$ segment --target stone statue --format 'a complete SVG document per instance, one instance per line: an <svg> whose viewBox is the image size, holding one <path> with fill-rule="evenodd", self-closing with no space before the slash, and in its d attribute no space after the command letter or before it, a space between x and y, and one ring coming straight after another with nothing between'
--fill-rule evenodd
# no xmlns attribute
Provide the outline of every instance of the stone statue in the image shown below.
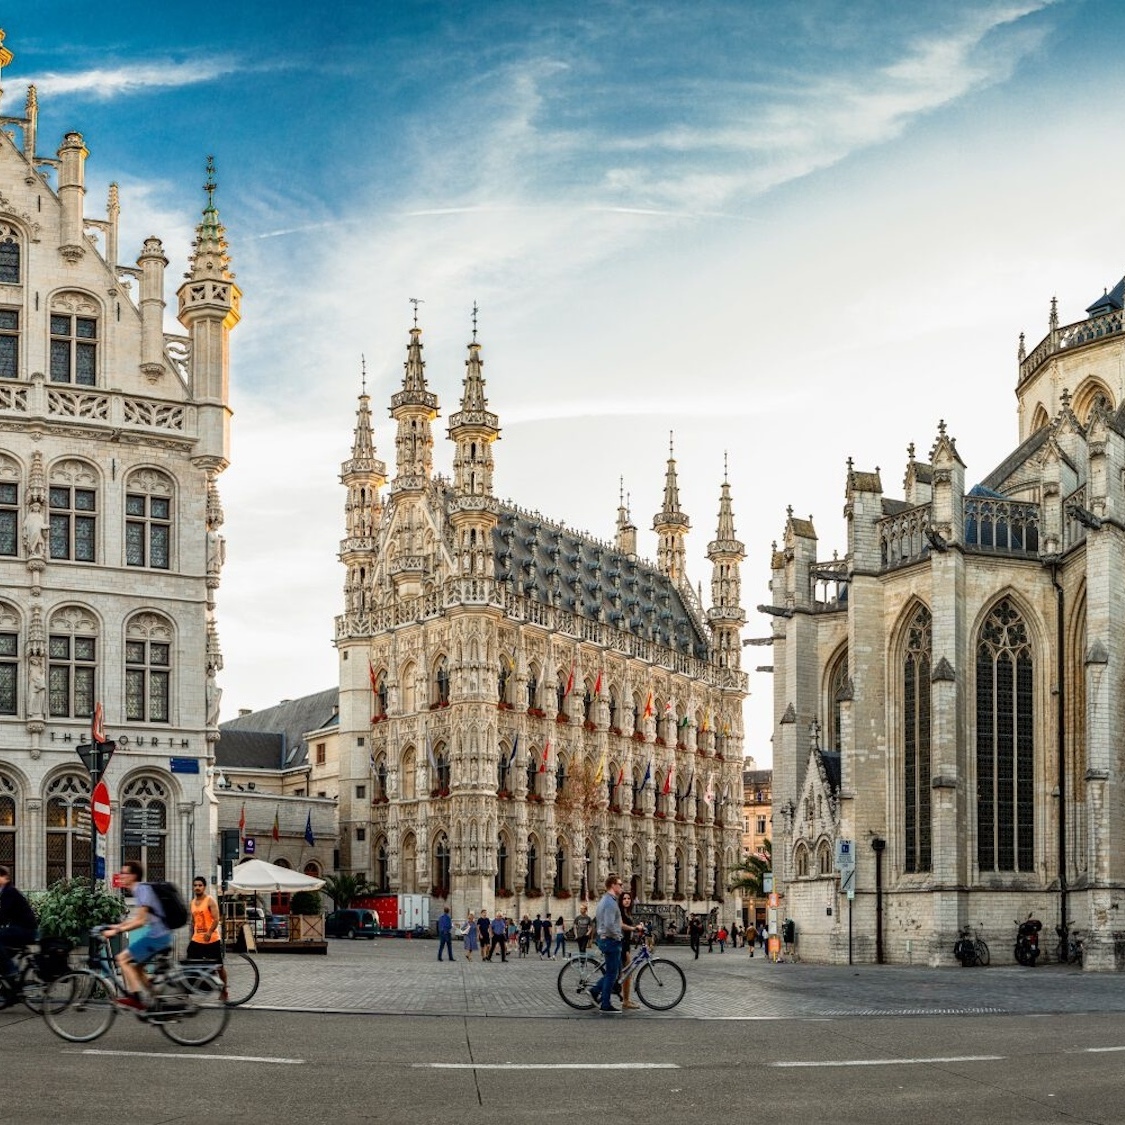
<svg viewBox="0 0 1125 1125"><path fill-rule="evenodd" d="M43 510L42 501L34 500L30 504L24 523L24 545L28 558L36 558L40 559L45 558L48 522Z"/></svg>
<svg viewBox="0 0 1125 1125"><path fill-rule="evenodd" d="M43 655L37 654L29 657L29 686L28 717L32 719L44 719L46 715L46 676Z"/></svg>
<svg viewBox="0 0 1125 1125"><path fill-rule="evenodd" d="M220 713L222 690L217 684L214 665L209 664L207 672L206 687L206 725L212 728L218 726Z"/></svg>
<svg viewBox="0 0 1125 1125"><path fill-rule="evenodd" d="M209 526L206 535L206 570L208 575L217 576L225 562L225 540L214 527Z"/></svg>

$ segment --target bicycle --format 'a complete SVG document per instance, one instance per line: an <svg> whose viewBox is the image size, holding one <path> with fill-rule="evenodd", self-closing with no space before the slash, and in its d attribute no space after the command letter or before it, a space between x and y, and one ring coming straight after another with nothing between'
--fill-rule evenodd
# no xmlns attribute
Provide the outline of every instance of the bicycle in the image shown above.
<svg viewBox="0 0 1125 1125"><path fill-rule="evenodd" d="M1056 958L1059 963L1082 964L1084 955L1084 943L1079 931L1072 930L1070 926L1074 923L1068 923L1066 927L1055 926L1059 939L1056 949Z"/></svg>
<svg viewBox="0 0 1125 1125"><path fill-rule="evenodd" d="M965 927L960 930L959 938L954 947L954 956L961 961L963 967L971 967L977 965L988 966L990 962L990 953L988 945L979 935L972 932L971 928Z"/></svg>
<svg viewBox="0 0 1125 1125"><path fill-rule="evenodd" d="M257 992L260 981L260 972L255 960L245 953L224 950L221 965L226 970L227 980L225 1001L231 1008L245 1005ZM199 960L185 960L180 963L185 967L207 967L214 972L219 968L219 963Z"/></svg>
<svg viewBox="0 0 1125 1125"><path fill-rule="evenodd" d="M70 942L60 939L47 939L43 941L37 938L33 943L12 952L17 971L14 982L0 980L0 992L6 1000L5 1008L21 1002L34 1014L41 1014L43 996L48 983L69 971Z"/></svg>
<svg viewBox="0 0 1125 1125"><path fill-rule="evenodd" d="M140 1021L157 1025L164 1035L179 1045L202 1046L216 1039L225 1030L230 1017L230 1007L221 1000L222 982L214 969L194 964L184 967L177 965L171 948L157 955L150 964L151 1001L144 1009L130 1009ZM113 1023L125 992L123 980L102 927L91 931L90 967L69 972L47 985L43 1000L43 1018L53 1033L70 1042L90 1042L105 1034Z"/></svg>
<svg viewBox="0 0 1125 1125"><path fill-rule="evenodd" d="M679 965L671 960L654 956L646 940L638 947L618 978L615 991L628 979L634 978L633 991L642 1004L653 1010L669 1011L680 1003L686 992L686 977ZM565 1003L577 1010L588 1011L595 1007L596 1002L590 992L591 988L604 973L604 962L591 954L580 954L567 962L560 970L557 981L558 992Z"/></svg>

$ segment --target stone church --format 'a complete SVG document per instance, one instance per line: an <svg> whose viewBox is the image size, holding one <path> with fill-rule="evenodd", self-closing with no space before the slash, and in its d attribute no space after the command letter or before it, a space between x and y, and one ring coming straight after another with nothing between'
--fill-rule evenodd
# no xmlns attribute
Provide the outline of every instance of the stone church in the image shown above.
<svg viewBox="0 0 1125 1125"><path fill-rule="evenodd" d="M347 502L340 558L346 570L345 608L335 624L339 664L339 821L341 870L365 874L380 891L428 894L462 918L469 909L509 914L574 912L567 900L598 893L608 871L621 871L653 919L681 926L687 911L713 911L724 898L728 871L740 856L745 675L741 670L740 541L736 538L729 484L721 485L717 529L707 551L712 570L710 606L704 609L685 572L689 517L680 509L675 458L669 452L662 510L653 519L659 548L655 565L639 557L636 528L622 496L614 541L604 543L494 495L494 445L501 434L499 418L488 406L475 318L459 407L448 420L454 458L452 480L433 471L433 428L440 402L427 383L420 328L410 329L402 387L389 402L395 428L393 476L377 457L368 394L360 394L351 456L341 467Z"/></svg>
<svg viewBox="0 0 1125 1125"><path fill-rule="evenodd" d="M960 927L972 927L991 945L993 961L1012 961L1017 918L1042 920L1041 948L1053 959L1059 926L1082 931L1088 968L1125 968L1125 794L1121 734L1125 710L1125 280L1093 302L1078 322L1062 326L1053 301L1047 334L1029 353L1020 339L1016 385L1019 446L989 473L973 484L944 421L924 459L909 446L901 499L885 495L881 475L848 463L845 488L846 558L820 559L813 522L790 515L772 561L771 606L774 679L774 857L784 914L794 921L801 956L846 963L850 952L857 961L950 963ZM852 897L836 852L843 843L855 862Z"/></svg>
<svg viewBox="0 0 1125 1125"><path fill-rule="evenodd" d="M80 132L67 132L54 157L37 151L37 90L30 86L22 113L3 115L0 133L0 859L25 889L41 888L61 878L92 874L95 866L90 823L90 779L75 747L89 741L95 703L103 707L105 733L117 746L105 776L112 800L105 866L115 871L126 858L141 859L150 874L187 884L195 871L213 869L215 818L207 765L218 730L221 658L213 610L223 557L223 515L215 480L228 463L228 334L239 318L240 293L232 281L224 232L209 188L177 307L183 335L164 333L166 258L159 238L146 239L134 266L119 262L117 185L110 185L103 218L85 213L87 147ZM13 60L0 31L0 68Z"/></svg>

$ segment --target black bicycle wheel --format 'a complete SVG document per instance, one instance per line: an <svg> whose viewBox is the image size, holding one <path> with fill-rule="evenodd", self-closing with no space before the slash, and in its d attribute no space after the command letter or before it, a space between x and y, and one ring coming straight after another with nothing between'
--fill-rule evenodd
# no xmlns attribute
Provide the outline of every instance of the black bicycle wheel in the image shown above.
<svg viewBox="0 0 1125 1125"><path fill-rule="evenodd" d="M255 960L246 954L227 952L222 967L226 971L227 981L227 996L226 1001L230 1006L235 1007L245 1004L253 997L258 989L260 978L259 970Z"/></svg>
<svg viewBox="0 0 1125 1125"><path fill-rule="evenodd" d="M603 976L603 963L595 957L577 957L566 962L559 971L557 985L560 996L569 1006L577 1010L587 1011L595 1007L595 1001L588 990Z"/></svg>
<svg viewBox="0 0 1125 1125"><path fill-rule="evenodd" d="M157 1007L150 1016L150 1021L157 1023L164 1035L177 1044L188 1046L201 1046L213 1041L225 1030L230 1018L230 1008L221 998L222 984L216 970L200 967L188 967L178 976L169 981Z"/></svg>
<svg viewBox="0 0 1125 1125"><path fill-rule="evenodd" d="M987 943L982 939L976 939L974 946L977 959L980 965L984 966L988 966L990 962L990 952Z"/></svg>
<svg viewBox="0 0 1125 1125"><path fill-rule="evenodd" d="M634 991L644 1005L655 1010L666 1011L672 1009L682 1001L686 991L686 977L679 965L672 961L661 958L654 958L638 970L634 980Z"/></svg>
<svg viewBox="0 0 1125 1125"><path fill-rule="evenodd" d="M39 975L36 967L33 963L29 963L24 966L18 980L19 998L28 1009L36 1014L41 1014L43 1007L43 998L48 984Z"/></svg>
<svg viewBox="0 0 1125 1125"><path fill-rule="evenodd" d="M43 1016L47 1025L56 1035L70 1042L89 1042L104 1034L112 1024L116 1014L116 992L110 981L89 970L80 970L64 975L47 985L43 998Z"/></svg>

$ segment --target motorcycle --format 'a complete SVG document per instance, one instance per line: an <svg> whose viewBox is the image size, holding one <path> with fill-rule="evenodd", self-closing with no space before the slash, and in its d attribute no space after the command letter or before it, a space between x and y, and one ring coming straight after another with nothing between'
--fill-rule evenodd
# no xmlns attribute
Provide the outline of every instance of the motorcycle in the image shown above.
<svg viewBox="0 0 1125 1125"><path fill-rule="evenodd" d="M1014 950L1015 959L1019 964L1033 968L1039 955L1039 933L1042 928L1042 923L1029 914L1026 920L1021 923L1017 921L1017 933Z"/></svg>

